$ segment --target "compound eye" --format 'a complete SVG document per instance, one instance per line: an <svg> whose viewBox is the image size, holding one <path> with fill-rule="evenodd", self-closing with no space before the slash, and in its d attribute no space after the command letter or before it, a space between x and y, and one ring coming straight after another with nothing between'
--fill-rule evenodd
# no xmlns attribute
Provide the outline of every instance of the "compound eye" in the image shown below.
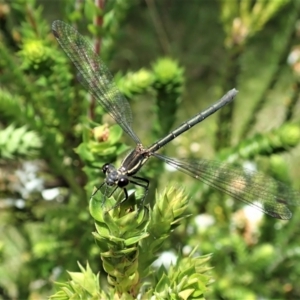
<svg viewBox="0 0 300 300"><path fill-rule="evenodd" d="M119 178L118 182L118 186L122 188L128 185L129 181L127 177L123 176Z"/></svg>
<svg viewBox="0 0 300 300"><path fill-rule="evenodd" d="M107 162L104 166L103 164L102 171L105 175L106 174L109 168L109 164Z"/></svg>

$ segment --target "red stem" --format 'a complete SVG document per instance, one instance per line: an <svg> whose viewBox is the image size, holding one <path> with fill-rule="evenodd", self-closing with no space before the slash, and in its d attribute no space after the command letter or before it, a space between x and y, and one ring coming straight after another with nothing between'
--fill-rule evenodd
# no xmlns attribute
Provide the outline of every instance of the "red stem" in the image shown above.
<svg viewBox="0 0 300 300"><path fill-rule="evenodd" d="M92 121L95 117L95 113L96 101L94 97L92 95L91 98L89 109L89 116ZM97 36L95 38L94 45L94 49L97 54L100 55L101 49L101 38ZM102 15L99 15L97 14L94 20L94 25L97 27L102 27L103 25L103 13L100 14ZM105 1L106 0L95 0L95 5L102 10L100 11L103 12Z"/></svg>

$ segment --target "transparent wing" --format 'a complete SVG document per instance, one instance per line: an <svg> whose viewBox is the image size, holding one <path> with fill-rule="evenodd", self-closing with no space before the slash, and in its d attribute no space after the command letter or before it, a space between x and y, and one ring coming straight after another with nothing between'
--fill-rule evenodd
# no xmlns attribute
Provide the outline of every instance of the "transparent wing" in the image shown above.
<svg viewBox="0 0 300 300"><path fill-rule="evenodd" d="M123 129L126 133L130 135L136 143L140 143L140 140L131 128L132 120L132 115L129 103L121 93L117 87L109 70L100 58L95 52L91 44L71 26L61 21L57 20L52 23L52 30L54 35L61 46L81 74L78 79L81 83L98 101L105 109Z"/></svg>
<svg viewBox="0 0 300 300"><path fill-rule="evenodd" d="M298 200L300 197L300 192L291 189L284 184L276 180L261 173L239 168L229 164L215 161L206 160L192 161L187 159L179 160L154 153L153 155L164 161L171 166L229 195L234 198L254 207L275 218L282 219L290 219L292 214L286 205L299 205Z"/></svg>

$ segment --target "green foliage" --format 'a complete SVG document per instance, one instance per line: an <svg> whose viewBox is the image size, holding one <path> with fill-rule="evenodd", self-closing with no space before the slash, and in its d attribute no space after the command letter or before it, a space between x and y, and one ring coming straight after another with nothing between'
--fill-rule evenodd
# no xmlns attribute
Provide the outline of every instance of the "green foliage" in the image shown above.
<svg viewBox="0 0 300 300"><path fill-rule="evenodd" d="M179 258L175 266L172 265L168 271L163 265L158 271L157 278L158 282L154 291L155 299L204 299L203 296L207 289L207 285L211 277L205 274L209 269L206 264L211 257L209 255L201 257L192 257L194 250L187 258ZM148 293L149 297L150 294L151 289Z"/></svg>
<svg viewBox="0 0 300 300"><path fill-rule="evenodd" d="M187 198L182 192L171 188L159 195L153 209L141 208L138 213L129 206L118 206L113 209L116 201L112 198L108 199L103 203L102 196L97 193L90 199L90 212L95 221L96 232L93 234L100 251L100 256L103 263L103 267L108 276L107 280L109 288L103 289L96 286L96 276L92 274L89 268L85 272L81 266L82 273L71 273L72 282L58 285L60 289L52 298L59 299L66 294L69 298L76 295L80 298L92 298L97 295L108 299L112 297L118 299L136 299L137 295L143 299L148 299L153 296L157 299L198 299L202 297L211 278L206 274L210 267L206 265L211 256L199 257L194 257L194 250L188 257L179 257L175 265L171 266L168 271L163 265L156 272L150 268L159 250L170 233L185 218L183 214L187 207ZM145 281L146 278L152 278L152 285ZM87 288L89 281L93 287Z"/></svg>
<svg viewBox="0 0 300 300"><path fill-rule="evenodd" d="M105 296L105 294L101 294L99 290L99 276L94 275L88 263L85 270L78 262L81 272L68 272L69 276L71 277L71 281L67 283L57 283L61 290L54 295L49 298L51 299L61 299L59 300L68 299L100 299Z"/></svg>
<svg viewBox="0 0 300 300"><path fill-rule="evenodd" d="M116 292L121 294L130 292L133 296L137 294L137 292L133 290L133 286L138 286L139 282L139 273L137 272L138 264L138 243L149 235L146 230L147 222L147 210L142 210L137 217L136 211L129 212L120 207L113 210L111 214L105 210L99 209L103 205L102 201L96 200L96 197L92 197L90 204L91 215L95 218L96 222L95 224L97 232L94 236L100 249L100 255L103 262L103 267L108 275L108 282L110 286L114 287ZM105 203L111 207L111 203L108 201Z"/></svg>
<svg viewBox="0 0 300 300"><path fill-rule="evenodd" d="M0 191L1 198L0 231L0 298L22 299L31 298L74 299L216 299L294 299L299 298L299 210L289 207L294 214L290 221L275 220L257 215L210 188L178 172L166 172L162 163L152 157L139 174L150 180L150 190L144 205L140 203L144 190L137 188L127 201L118 206L124 196L122 191L103 202L100 190L90 199L94 186L98 187L103 179L102 165L108 162L118 164L130 148L123 138L123 133L77 82L77 73L58 45L50 30L52 20L60 19L77 27L80 33L93 41L96 50L115 73L118 86L133 108L134 126L146 147L172 130L174 126L197 113L231 88L237 88L240 92L236 100L198 127L177 138L171 145L162 150L175 157L188 157L196 160L202 156L240 165L248 163L290 185L298 186L299 110L299 63L298 36L299 1L186 1L184 5L168 1L124 1L120 0L96 1L38 1L1 1L0 6ZM156 265L152 264L165 250L176 254L176 262ZM76 261L86 262L86 268L80 264L76 273ZM43 183L42 191L36 187L35 180ZM36 172L21 168L27 164Z"/></svg>
<svg viewBox="0 0 300 300"><path fill-rule="evenodd" d="M166 135L171 129L174 123L175 119L174 117L176 114L183 90L184 78L183 76L184 70L177 62L168 58L164 58L157 61L153 66L154 82L154 86L157 91L157 96L156 100L157 108L157 116L159 121L159 125L154 129L156 136L162 135ZM168 113L167 117L165 112L169 112Z"/></svg>
<svg viewBox="0 0 300 300"><path fill-rule="evenodd" d="M154 78L153 79L153 74L149 71L145 69L142 69L136 72L130 72L126 74L127 75L119 78L117 76L116 79L118 86L120 90L126 97L130 98L134 97L134 95L142 94L144 93L152 87Z"/></svg>
<svg viewBox="0 0 300 300"><path fill-rule="evenodd" d="M266 23L276 15L285 5L289 3L289 0L267 1L257 1L253 2L249 0L242 1L234 0L232 1L220 1L221 7L221 13L224 29L227 35L226 43L230 46L235 44L242 45L246 43L248 39L255 35L258 31L262 30Z"/></svg>
<svg viewBox="0 0 300 300"><path fill-rule="evenodd" d="M38 71L38 69L42 69L50 67L52 60L50 54L50 50L41 40L33 39L34 40L30 40L24 41L24 42L22 50L18 53L22 62L21 68L25 70L32 70Z"/></svg>
<svg viewBox="0 0 300 300"><path fill-rule="evenodd" d="M5 129L0 132L0 157L4 159L8 159L17 157L22 158L31 158L37 155L42 145L41 141L35 132L27 130L25 126L16 129L12 124Z"/></svg>
<svg viewBox="0 0 300 300"><path fill-rule="evenodd" d="M300 129L298 125L286 123L281 127L265 134L258 133L248 139L246 139L236 146L229 149L224 149L220 154L220 160L226 160L232 162L236 161L241 158L246 159L252 159L259 155L268 155L285 152L286 151L297 146L300 141Z"/></svg>
<svg viewBox="0 0 300 300"><path fill-rule="evenodd" d="M156 201L152 212L150 221L147 228L147 232L149 233L149 238L141 241L140 258L139 257L140 263L139 270L143 277L147 276L150 272L149 268L157 257L157 253L162 246L163 242L167 239L171 231L175 229L186 216L183 215L186 209L188 200L182 191L171 188L165 191L160 195L156 195Z"/></svg>

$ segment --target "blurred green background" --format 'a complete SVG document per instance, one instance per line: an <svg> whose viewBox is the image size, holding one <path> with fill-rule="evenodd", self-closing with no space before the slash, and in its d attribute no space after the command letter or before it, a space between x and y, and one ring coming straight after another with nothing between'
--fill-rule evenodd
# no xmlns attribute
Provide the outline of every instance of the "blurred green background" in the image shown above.
<svg viewBox="0 0 300 300"><path fill-rule="evenodd" d="M119 129L76 80L77 73L51 33L51 23L58 18L74 26L96 46L100 55L116 78L117 84L132 106L134 122L133 127L145 145L149 145L189 118L213 103L227 91L235 87L240 91L234 102L175 140L161 151L173 157L184 158L203 158L227 161L259 170L299 190L300 160L299 150L300 132L299 119L300 63L300 1L294 0L255 1L245 0L211 1L145 0L111 1L0 1L0 277L0 299L42 299L54 293L54 281L64 281L68 278L66 270L78 271L77 261L84 264L88 260L94 272L102 271L99 254L92 235L94 226L88 210L88 201L94 186L102 183L103 177L100 167L107 161L119 163L133 143ZM233 201L183 174L166 170L165 166L152 159L140 173L151 180L149 201L154 202L156 188L159 192L166 186L183 187L190 200L189 209L190 217L172 233L162 250L185 253L198 244L200 254L214 253L210 262L214 281L207 295L208 299L300 299L299 275L300 210L292 206L293 218L288 221L276 220Z"/></svg>

